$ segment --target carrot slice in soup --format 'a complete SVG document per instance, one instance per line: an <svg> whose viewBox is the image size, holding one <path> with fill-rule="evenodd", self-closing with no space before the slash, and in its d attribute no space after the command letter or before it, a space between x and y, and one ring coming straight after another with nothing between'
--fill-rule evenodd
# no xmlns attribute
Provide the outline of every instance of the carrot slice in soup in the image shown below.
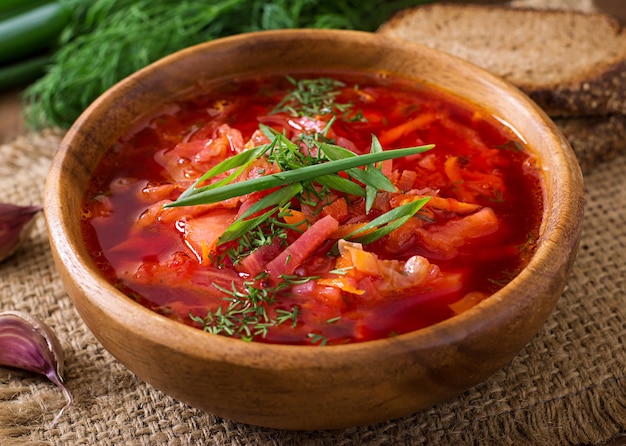
<svg viewBox="0 0 626 446"><path fill-rule="evenodd" d="M284 250L273 260L267 264L266 269L274 281L283 275L292 275L308 256L321 246L338 227L338 222L332 216L326 216L317 221L294 242Z"/></svg>
<svg viewBox="0 0 626 446"><path fill-rule="evenodd" d="M348 206L345 198L341 197L324 207L321 212L323 216L329 215L336 219L336 220L340 221L348 216Z"/></svg>
<svg viewBox="0 0 626 446"><path fill-rule="evenodd" d="M236 210L215 210L215 211L200 217L192 219L184 223L184 242L190 248L197 258L200 263L208 262L208 256L215 246L219 238L235 219L236 214Z"/></svg>

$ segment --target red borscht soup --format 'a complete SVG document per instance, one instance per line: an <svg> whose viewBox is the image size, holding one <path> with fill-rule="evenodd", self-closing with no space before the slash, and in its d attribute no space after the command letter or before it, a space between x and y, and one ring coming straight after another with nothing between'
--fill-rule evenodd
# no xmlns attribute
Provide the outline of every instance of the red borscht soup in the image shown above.
<svg viewBox="0 0 626 446"><path fill-rule="evenodd" d="M83 237L101 273L124 294L161 315L215 334L251 341L303 345L330 345L378 339L418 330L466 311L499 290L520 272L534 252L543 210L543 184L535 157L510 127L480 108L410 80L383 73L301 73L297 75L267 75L202 86L191 96L164 104L122 136L98 164L84 198L82 219Z"/></svg>

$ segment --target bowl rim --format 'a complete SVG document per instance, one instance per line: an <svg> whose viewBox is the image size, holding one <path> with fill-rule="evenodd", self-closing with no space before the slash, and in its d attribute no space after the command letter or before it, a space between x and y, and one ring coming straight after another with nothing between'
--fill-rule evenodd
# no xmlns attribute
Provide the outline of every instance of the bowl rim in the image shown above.
<svg viewBox="0 0 626 446"><path fill-rule="evenodd" d="M445 56L497 88L504 89L511 93L511 100L523 106L526 113L545 124L553 144L561 146L563 150L554 156L554 161L566 166L567 178L545 178L560 185L569 184L573 195L567 196L558 214L552 214L555 202L544 197L544 218L554 222L556 232L544 239L527 265L508 285L468 311L422 329L389 338L323 347L248 342L219 335L211 335L200 330L163 317L127 297L99 276L90 259L82 257L76 247L78 235L66 234L66 223L62 218L62 198L59 186L60 168L77 135L77 130L113 96L123 89L142 82L157 70L181 59L190 57L197 51L214 51L242 44L250 39L265 42L277 39L303 39L327 36L401 48L413 48L409 51L441 56L441 52L416 44L368 32L340 30L304 30L300 29L251 32L218 39L189 47L158 60L114 85L88 107L66 134L56 155L46 181L44 203L51 241L57 247L61 246L59 257L69 270L87 272L92 282L77 284L87 294L101 287L103 294L112 294L114 299L92 298L93 303L123 324L128 311L138 314L146 323L132 328L137 336L148 338L168 349L182 350L201 359L219 359L249 367L258 367L260 353L263 357L282 356L282 361L263 362L263 368L271 367L275 369L296 368L317 362L322 355L328 364L339 365L352 363L359 358L369 357L373 351L392 358L398 351L406 351L406 345L420 344L432 348L462 340L483 329L488 322L487 314L503 322L516 318L514 307L523 305L520 287L525 284L530 285L529 292L536 288L532 275L541 266L548 269L547 274L554 274L551 256L556 247L579 236L582 217L582 189L576 186L580 172L578 165L572 166L573 155L567 141L545 113L518 89L483 69L450 55ZM158 332L177 335L153 337ZM517 292L512 296L507 296L512 288Z"/></svg>

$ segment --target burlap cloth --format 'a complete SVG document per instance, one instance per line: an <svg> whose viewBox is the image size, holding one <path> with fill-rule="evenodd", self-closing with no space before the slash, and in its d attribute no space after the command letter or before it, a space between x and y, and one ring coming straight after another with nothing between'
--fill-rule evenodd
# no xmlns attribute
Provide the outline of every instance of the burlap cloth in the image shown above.
<svg viewBox="0 0 626 446"><path fill-rule="evenodd" d="M80 319L58 278L50 253L43 214L37 217L35 231L13 258L0 264L0 310L22 310L42 317L58 335L66 354L66 383L76 402L51 429L49 423L65 402L61 392L44 378L32 374L0 368L0 444L5 446L50 444L161 445L441 445L563 445L606 441L626 427L626 354L623 345L626 341L626 182L626 154L596 167L586 177L586 216L580 250L571 279L550 319L529 345L511 363L488 380L455 399L407 417L375 425L328 432L290 432L248 426L225 420L184 405L139 380L102 348ZM0 200L23 205L41 203L45 175L61 136L51 132L28 135L0 147Z"/></svg>

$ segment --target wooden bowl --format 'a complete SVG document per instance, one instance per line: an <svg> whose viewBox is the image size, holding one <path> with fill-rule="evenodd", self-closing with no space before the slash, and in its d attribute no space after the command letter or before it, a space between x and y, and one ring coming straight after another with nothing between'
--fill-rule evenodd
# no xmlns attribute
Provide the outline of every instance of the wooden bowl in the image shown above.
<svg viewBox="0 0 626 446"><path fill-rule="evenodd" d="M55 261L66 289L81 316L103 346L140 378L174 398L222 417L265 427L296 429L328 429L373 423L406 415L450 398L480 382L511 361L545 323L563 289L574 260L581 230L583 191L581 172L571 149L553 123L533 102L509 84L468 63L425 47L363 32L318 30L285 30L234 36L185 49L151 65L114 86L90 106L68 132L52 164L45 190L45 212ZM432 84L483 106L514 127L536 153L545 172L545 206L538 248L530 263L509 285L469 311L425 329L387 339L333 347L290 346L243 342L232 338L212 335L159 316L123 295L100 276L80 236L81 197L96 162L138 116L193 85L199 79L213 79L269 69L348 68L359 70L386 70Z"/></svg>

